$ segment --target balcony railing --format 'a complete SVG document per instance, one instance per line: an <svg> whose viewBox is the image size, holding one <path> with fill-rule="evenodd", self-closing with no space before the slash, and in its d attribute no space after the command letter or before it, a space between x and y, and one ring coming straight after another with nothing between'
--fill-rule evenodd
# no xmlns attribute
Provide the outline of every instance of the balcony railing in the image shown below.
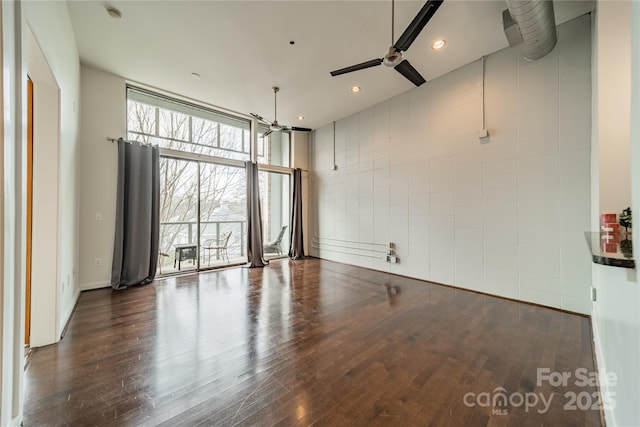
<svg viewBox="0 0 640 427"><path fill-rule="evenodd" d="M160 222L160 252L169 256L161 257L160 262L165 266L174 264L174 246L180 244L198 244L198 221L169 221L171 222ZM218 239L226 232L231 230L232 234L228 244L228 253L230 258L241 258L245 256L245 244L246 220L220 220L218 221L200 221L200 244L207 240L212 239ZM221 254L216 252L216 260L221 260Z"/></svg>
<svg viewBox="0 0 640 427"><path fill-rule="evenodd" d="M232 232L236 232L238 228L240 232L236 233L236 238L232 238L230 242L229 249L233 247L240 248L240 256L244 255L244 238L246 231L246 221L242 220L229 221L200 221L201 229L201 236L207 236L202 241L209 239L219 239L222 234L230 228ZM161 222L159 227L170 226L187 226L186 242L181 239L175 239L169 244L196 243L198 221L179 221L175 222ZM213 234L203 232L203 230L207 230L207 225L214 225L215 229L215 233ZM225 224L238 224L240 227L227 227L221 233L221 225ZM237 242L234 247L231 242ZM166 242L161 241L161 245ZM179 236L183 236L180 232ZM237 237L239 234L239 240Z"/></svg>
<svg viewBox="0 0 640 427"><path fill-rule="evenodd" d="M223 257L220 251L210 255L207 253L207 262L204 266L204 255L198 247L198 221L169 221L160 223L160 252L162 256L159 257L160 272L163 274L176 272L180 270L192 271L200 266L204 268L227 265L227 261ZM217 221L200 221L200 246L209 239L219 240L222 235L228 231L232 232L227 249L227 254L232 263L246 262L246 220L219 220ZM195 252L187 257L182 257L182 263L176 263L177 253L175 245L193 245ZM288 252L286 240L284 239L282 254L269 253L264 255L267 259L280 256ZM265 234L265 240L269 242L269 236ZM200 264L197 263L196 257L200 257Z"/></svg>

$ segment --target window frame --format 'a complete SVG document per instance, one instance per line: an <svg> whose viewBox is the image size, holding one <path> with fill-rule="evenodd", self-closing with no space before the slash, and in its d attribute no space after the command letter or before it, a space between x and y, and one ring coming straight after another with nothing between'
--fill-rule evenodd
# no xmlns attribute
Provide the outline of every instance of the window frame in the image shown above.
<svg viewBox="0 0 640 427"><path fill-rule="evenodd" d="M159 91L146 89L136 85L126 84L126 134L140 136L144 138L155 139L187 144L191 146L244 155L248 159L237 159L241 161L250 160L254 161L252 153L254 145L251 140L252 130L255 125L252 117L174 95L168 95ZM150 106L155 109L155 120L153 133L150 133L129 129L129 101L139 102ZM188 119L188 140L162 136L160 130L160 117L163 110L168 112L186 115ZM193 126L194 118L205 120L215 123L215 145L204 144L193 141ZM225 148L221 143L221 129L223 125L233 126L241 130L240 135L240 150L236 149ZM160 152L167 150L183 153L189 153L189 151L176 150L160 146ZM210 154L209 157L220 159L227 158ZM248 145L246 140L247 130L249 138Z"/></svg>
<svg viewBox="0 0 640 427"><path fill-rule="evenodd" d="M249 142L245 138L246 132L242 131L242 151L226 149L220 146L220 123L212 117L204 117L200 115L189 115L189 141L175 140L193 145L250 155L248 160L256 163L261 170L293 174L292 160L292 141L291 134L288 135L288 154L289 166L281 166L258 162L258 154L259 132L269 128L265 124L260 122L254 117L178 95L165 93L155 88L149 89L137 84L127 83L125 89L125 103L128 104L130 91L145 95L150 99L158 100L157 104L147 103L155 108L155 134L146 134L142 132L129 130L127 119L126 124L126 135L132 134L169 140L175 139L160 136L159 132L160 126L160 109L168 109L167 106L178 105L208 114L217 115L241 122L246 122L248 126ZM192 136L193 117L214 121L218 124L217 129L216 146L201 144L192 141ZM238 165L245 160L233 159L212 155L202 154L160 147L160 154L176 158L196 159L230 165ZM174 112L186 114L184 110L174 110ZM128 105L125 105L126 114L128 118ZM244 149L247 145L248 142L248 153Z"/></svg>
<svg viewBox="0 0 640 427"><path fill-rule="evenodd" d="M249 161L256 163L259 171L283 174L289 176L289 194L283 195L291 205L293 175L291 134L288 135L288 146L289 167L258 162L258 132L266 127L255 118L231 111L174 95L169 95L156 90L149 90L137 85L127 84L125 93L126 129L127 136L132 134L161 139L171 140L171 138L159 136L160 124L160 109L168 110L161 105L150 103L146 104L155 107L155 134L146 134L142 132L129 130L128 105L130 90L149 94L152 98L162 99L166 102L214 114L219 114L248 123L249 147ZM247 153L243 150L247 145L245 128L241 128L242 147L243 151L231 150L220 147L220 123L211 118L206 118L199 115L195 116L181 111L173 111L177 113L187 114L189 123L189 141L176 141L204 147L239 153ZM159 147L159 156L179 160L194 161L199 165L203 163L209 163L235 167L245 167L246 160L235 159L162 147ZM218 124L217 131L216 146L193 143L193 117L210 120ZM200 246L200 226L198 226L197 245ZM196 271L206 271L200 267L199 255ZM200 195L198 195L198 219L200 215ZM290 204L289 209L293 209Z"/></svg>

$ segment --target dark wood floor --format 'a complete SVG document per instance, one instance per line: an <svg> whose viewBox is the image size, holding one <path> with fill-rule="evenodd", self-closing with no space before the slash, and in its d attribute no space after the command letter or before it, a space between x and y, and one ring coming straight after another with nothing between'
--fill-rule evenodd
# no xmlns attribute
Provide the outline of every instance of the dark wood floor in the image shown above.
<svg viewBox="0 0 640 427"><path fill-rule="evenodd" d="M466 426L503 425L600 426L599 410L570 410L566 393L595 392L595 387L577 387L573 375L566 386L537 385L537 368L574 373L577 368L594 369L589 322L587 318L438 285L311 258L305 261L275 261L266 269L239 268L160 280L151 285L117 292L100 290L82 293L65 338L58 344L35 350L26 371L25 426L70 425L284 425L439 425ZM500 393L502 387L512 403L505 407L469 405ZM533 399L531 393L553 399L547 412L542 403L530 408L520 407L518 394Z"/></svg>

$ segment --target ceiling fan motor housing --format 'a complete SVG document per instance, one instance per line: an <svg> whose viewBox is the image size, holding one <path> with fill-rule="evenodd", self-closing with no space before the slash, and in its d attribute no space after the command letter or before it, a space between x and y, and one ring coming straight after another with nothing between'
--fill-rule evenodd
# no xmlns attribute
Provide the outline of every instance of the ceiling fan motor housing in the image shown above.
<svg viewBox="0 0 640 427"><path fill-rule="evenodd" d="M385 56L383 60L384 65L390 67L394 67L399 64L403 60L403 56L401 51L396 51L394 47L390 47L389 52Z"/></svg>

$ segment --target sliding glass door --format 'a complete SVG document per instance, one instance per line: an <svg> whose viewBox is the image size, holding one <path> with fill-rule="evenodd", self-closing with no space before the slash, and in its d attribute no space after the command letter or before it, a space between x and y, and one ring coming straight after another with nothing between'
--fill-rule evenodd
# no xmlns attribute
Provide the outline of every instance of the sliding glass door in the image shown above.
<svg viewBox="0 0 640 427"><path fill-rule="evenodd" d="M200 265L202 269L246 262L246 175L245 168L211 163L200 163L200 240L201 244Z"/></svg>
<svg viewBox="0 0 640 427"><path fill-rule="evenodd" d="M166 157L160 157L161 186L160 219L160 245L159 274L164 274L211 268L246 262L246 176L244 168L208 162Z"/></svg>
<svg viewBox="0 0 640 427"><path fill-rule="evenodd" d="M271 171L261 170L259 173L260 195L260 201L262 209L264 252L265 258L270 259L288 254L289 248L289 241L290 201L291 197L290 182L290 174Z"/></svg>

